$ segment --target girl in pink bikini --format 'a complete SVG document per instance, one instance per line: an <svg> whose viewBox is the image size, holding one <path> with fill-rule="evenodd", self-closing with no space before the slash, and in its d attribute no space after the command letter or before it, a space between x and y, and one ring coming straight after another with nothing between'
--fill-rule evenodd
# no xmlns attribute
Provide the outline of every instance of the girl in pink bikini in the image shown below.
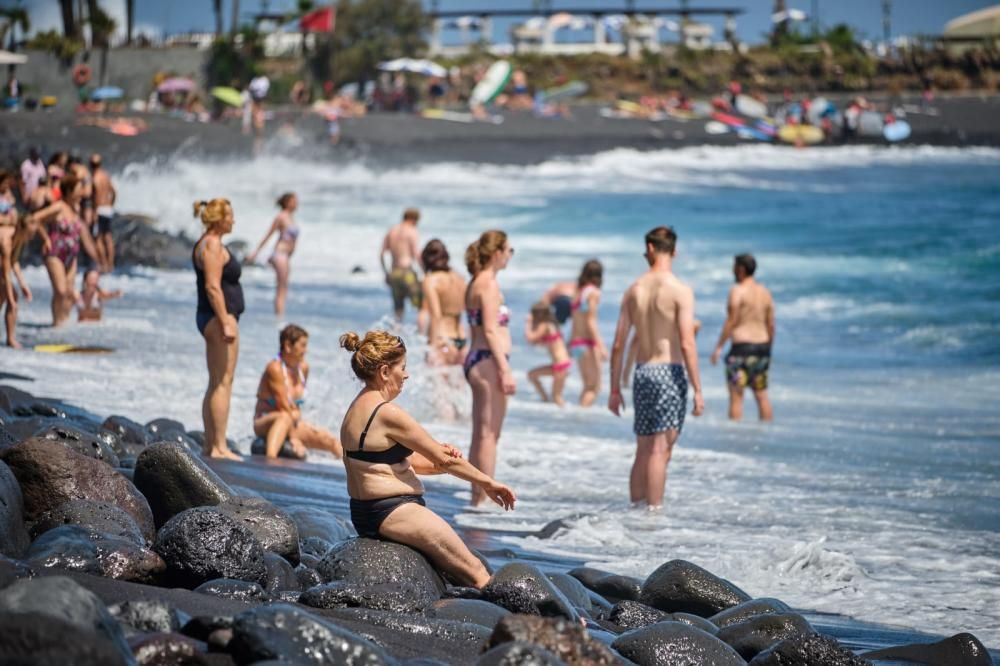
<svg viewBox="0 0 1000 666"><path fill-rule="evenodd" d="M545 403L550 399L540 381L541 377L553 376L551 401L560 406L565 404L562 394L572 362L551 307L545 303L541 302L535 304L532 308L528 327L525 333L527 341L534 345L545 344L553 363L537 367L529 371L528 377Z"/></svg>
<svg viewBox="0 0 1000 666"><path fill-rule="evenodd" d="M598 329L597 311L600 301L603 272L602 264L597 260L591 260L585 263L578 279L576 293L571 305L572 320L569 353L578 362L584 386L580 399L580 406L589 407L594 403L600 388L601 361L608 357L607 351Z"/></svg>
<svg viewBox="0 0 1000 666"><path fill-rule="evenodd" d="M80 206L85 186L75 173L69 171L62 176L60 184L61 198L54 203L28 216L28 225L38 225L38 233L42 236L46 249L43 254L53 291L51 306L54 326L60 326L69 318L76 300L75 281L77 270L77 261L81 246L96 263L97 253L89 232L82 219Z"/></svg>

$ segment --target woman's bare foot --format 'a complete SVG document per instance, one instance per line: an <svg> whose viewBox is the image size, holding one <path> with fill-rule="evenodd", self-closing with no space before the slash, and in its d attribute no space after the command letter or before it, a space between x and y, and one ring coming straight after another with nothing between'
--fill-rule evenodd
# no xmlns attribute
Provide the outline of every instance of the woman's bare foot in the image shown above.
<svg viewBox="0 0 1000 666"><path fill-rule="evenodd" d="M242 461L243 459L241 456L233 452L228 447L224 447L220 449L215 448L206 450L204 454L211 458L232 460L237 461Z"/></svg>
<svg viewBox="0 0 1000 666"><path fill-rule="evenodd" d="M7 345L9 347L15 349L22 349L23 345L16 340L8 340Z"/></svg>

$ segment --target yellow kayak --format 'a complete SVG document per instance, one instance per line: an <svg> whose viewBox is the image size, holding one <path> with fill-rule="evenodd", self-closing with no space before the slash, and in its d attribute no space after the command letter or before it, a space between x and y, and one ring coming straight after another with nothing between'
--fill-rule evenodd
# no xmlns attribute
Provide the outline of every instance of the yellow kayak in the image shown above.
<svg viewBox="0 0 1000 666"><path fill-rule="evenodd" d="M33 350L37 352L44 353L110 353L114 351L112 348L99 346L81 346L70 344L41 344L33 346Z"/></svg>
<svg viewBox="0 0 1000 666"><path fill-rule="evenodd" d="M811 145L822 143L825 137L823 130L819 127L808 125L783 125L778 130L778 135L779 139L787 143L798 145L800 144Z"/></svg>

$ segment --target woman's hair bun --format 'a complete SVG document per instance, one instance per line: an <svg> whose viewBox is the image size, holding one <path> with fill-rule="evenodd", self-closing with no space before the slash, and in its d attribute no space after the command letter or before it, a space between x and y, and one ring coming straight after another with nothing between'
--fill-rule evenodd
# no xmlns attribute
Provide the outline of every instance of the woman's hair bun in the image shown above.
<svg viewBox="0 0 1000 666"><path fill-rule="evenodd" d="M355 332L347 332L340 336L340 343L341 347L353 353L359 349L361 345L361 339Z"/></svg>
<svg viewBox="0 0 1000 666"><path fill-rule="evenodd" d="M194 217L200 217L203 208L207 207L208 202L204 200L194 201L193 209L194 213Z"/></svg>

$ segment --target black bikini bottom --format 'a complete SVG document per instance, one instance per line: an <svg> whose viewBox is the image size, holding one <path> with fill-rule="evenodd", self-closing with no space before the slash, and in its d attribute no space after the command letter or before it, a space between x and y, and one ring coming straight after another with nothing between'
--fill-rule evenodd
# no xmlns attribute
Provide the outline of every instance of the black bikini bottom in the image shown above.
<svg viewBox="0 0 1000 666"><path fill-rule="evenodd" d="M402 495L371 500L360 500L351 498L350 502L351 520L360 537L378 538L380 526L397 507L409 503L415 503L426 507L426 503L421 495Z"/></svg>

